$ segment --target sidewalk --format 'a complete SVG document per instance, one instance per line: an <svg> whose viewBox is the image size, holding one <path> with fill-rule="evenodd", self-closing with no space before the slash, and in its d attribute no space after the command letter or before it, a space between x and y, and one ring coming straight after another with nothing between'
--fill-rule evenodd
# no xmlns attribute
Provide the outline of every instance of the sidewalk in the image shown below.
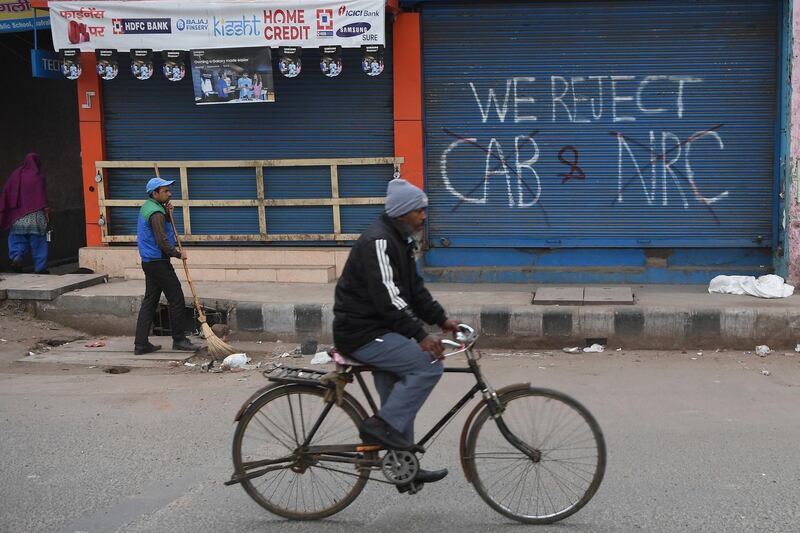
<svg viewBox="0 0 800 533"><path fill-rule="evenodd" d="M744 296L709 294L705 286L632 285L634 305L535 305L531 303L534 291L540 286L524 284L431 284L427 287L453 317L479 328L482 335L481 346L524 348L582 346L595 341L614 347L659 349L730 348L753 350L756 344L766 344L773 348L793 348L800 340L800 295L773 300ZM331 331L334 284L310 284L227 282L198 282L195 286L204 306L228 312L228 320L240 339L299 341L313 339L327 343L331 342ZM71 291L52 300L33 302L38 316L95 334L131 336L144 289L144 281L112 280L108 283ZM189 306L191 292L185 284L184 291Z"/></svg>

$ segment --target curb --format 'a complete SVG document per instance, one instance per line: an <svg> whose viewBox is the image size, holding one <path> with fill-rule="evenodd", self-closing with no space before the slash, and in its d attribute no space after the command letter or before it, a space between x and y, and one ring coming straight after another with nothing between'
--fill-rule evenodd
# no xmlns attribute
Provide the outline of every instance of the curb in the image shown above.
<svg viewBox="0 0 800 533"><path fill-rule="evenodd" d="M479 346L517 348L561 348L567 346L583 346L597 342L613 347L636 349L720 348L753 349L756 344L766 344L773 348L793 348L800 340L800 310L759 307L714 309L682 307L582 306L496 306L449 307L449 315L476 327L482 336ZM203 301L203 305L227 312L228 322L241 340L280 340L301 342L311 339L324 343L332 343L333 304L290 304L216 301ZM52 301L34 303L38 316L95 334L116 335L133 335L141 296L84 296L70 292Z"/></svg>

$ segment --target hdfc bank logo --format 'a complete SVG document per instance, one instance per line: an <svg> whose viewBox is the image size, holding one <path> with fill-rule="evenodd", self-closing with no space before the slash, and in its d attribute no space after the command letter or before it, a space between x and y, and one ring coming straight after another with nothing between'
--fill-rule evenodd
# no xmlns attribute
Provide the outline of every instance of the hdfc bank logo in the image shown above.
<svg viewBox="0 0 800 533"><path fill-rule="evenodd" d="M167 18L140 18L122 19L114 18L112 21L112 30L115 35L128 34L165 34L172 33L171 28L171 19Z"/></svg>
<svg viewBox="0 0 800 533"><path fill-rule="evenodd" d="M323 9L316 9L316 17L317 37L332 37L334 24L333 21L333 9Z"/></svg>

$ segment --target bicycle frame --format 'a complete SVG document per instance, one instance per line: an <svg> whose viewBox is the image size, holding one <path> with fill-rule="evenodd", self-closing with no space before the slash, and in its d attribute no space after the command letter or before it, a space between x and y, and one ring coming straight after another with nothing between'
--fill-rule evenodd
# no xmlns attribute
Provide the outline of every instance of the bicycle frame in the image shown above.
<svg viewBox="0 0 800 533"><path fill-rule="evenodd" d="M447 367L443 369L444 373L470 373L475 377L476 383L461 398L416 444L417 449L424 452L424 446L479 392L483 393L488 408L500 431L509 442L516 448L536 462L540 461L541 455L540 451L531 448L511 433L502 418L503 406L496 392L484 377L470 344L447 356L464 352L467 358L468 367ZM309 433L300 448L309 454L322 453L376 451L382 449L380 446L360 445L353 448L346 446L310 446L311 442L321 424L332 407L332 403L325 407ZM346 370L345 375L352 375L358 383L374 415L378 415L378 408L361 374L372 370L362 369L357 366L351 366Z"/></svg>

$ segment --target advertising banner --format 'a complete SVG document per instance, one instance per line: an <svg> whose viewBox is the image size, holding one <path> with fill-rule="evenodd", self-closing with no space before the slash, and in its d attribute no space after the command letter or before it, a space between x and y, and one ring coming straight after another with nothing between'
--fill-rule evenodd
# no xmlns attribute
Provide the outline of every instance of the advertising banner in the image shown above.
<svg viewBox="0 0 800 533"><path fill-rule="evenodd" d="M98 48L109 48L121 51L140 48L163 50L221 49L243 47L272 47L291 46L310 48L325 46L339 46L345 48L358 48L364 45L385 45L385 0L326 0L226 1L210 2L179 0L175 1L117 1L49 2L50 18L55 49L75 47L87 52Z"/></svg>
<svg viewBox="0 0 800 533"><path fill-rule="evenodd" d="M44 11L38 10L39 17L35 17L34 9L27 0L0 0L0 33L24 31L29 31L35 29L45 29L50 27L50 19Z"/></svg>
<svg viewBox="0 0 800 533"><path fill-rule="evenodd" d="M191 59L192 77L194 84L195 101L196 105L217 104L275 102L271 49L267 47L247 48L191 50Z"/></svg>

